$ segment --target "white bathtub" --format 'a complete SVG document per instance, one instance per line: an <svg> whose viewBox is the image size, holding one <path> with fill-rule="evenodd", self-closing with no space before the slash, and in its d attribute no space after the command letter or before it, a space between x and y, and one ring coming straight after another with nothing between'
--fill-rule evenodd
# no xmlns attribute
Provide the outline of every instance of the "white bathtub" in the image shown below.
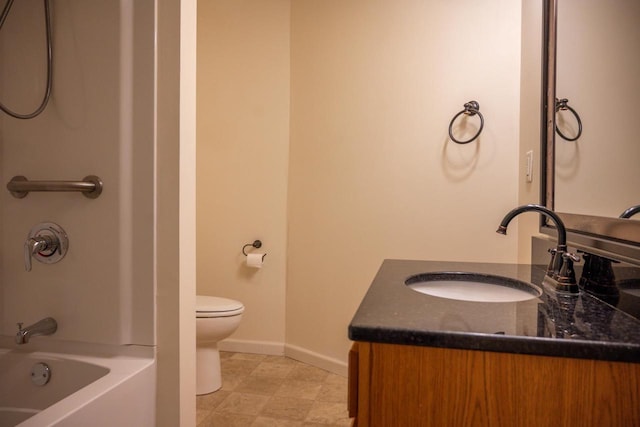
<svg viewBox="0 0 640 427"><path fill-rule="evenodd" d="M155 361L152 348L132 346L101 346L72 343L38 341L37 337L27 344L20 346L13 345L6 337L1 337L0 346L0 427L37 427L54 426L58 427L119 426L154 427L155 423ZM38 363L46 363L50 369L50 381L42 386L35 385L31 378L32 367Z"/></svg>

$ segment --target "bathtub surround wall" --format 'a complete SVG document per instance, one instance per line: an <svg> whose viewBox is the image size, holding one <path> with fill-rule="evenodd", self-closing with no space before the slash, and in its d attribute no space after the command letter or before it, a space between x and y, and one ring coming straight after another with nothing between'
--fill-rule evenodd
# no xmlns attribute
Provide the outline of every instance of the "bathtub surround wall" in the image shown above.
<svg viewBox="0 0 640 427"><path fill-rule="evenodd" d="M243 2L219 1L202 4L199 11L198 90L198 293L233 297L247 304L247 317L233 338L236 350L256 348L258 342L284 346L288 355L343 373L349 344L345 329L383 258L515 262L518 258L517 227L505 238L494 233L498 220L519 202L519 127L521 71L521 4L509 1L471 2L377 1L252 1ZM486 122L480 141L460 146L448 140L447 128L452 117L472 98L478 101ZM250 276L243 267L240 247L260 237L268 254L264 268Z"/></svg>
<svg viewBox="0 0 640 427"><path fill-rule="evenodd" d="M2 291L4 296L2 334L14 333L16 321L31 323L49 315L58 321L57 339L109 344L153 344L153 250L138 250L135 242L153 242L154 81L149 78L154 69L153 1L132 3L111 2L95 3L76 1L56 3L54 16L55 64L55 84L52 102L42 115L32 120L17 120L3 116L2 187L0 202L4 232L2 242ZM39 101L44 88L31 82L44 82L45 70L42 35L42 16L25 2L12 9L2 34L4 57L2 63L3 101L19 111L26 111ZM59 263L50 265L34 262L32 272L25 272L23 246L28 232L34 225L46 221L55 222L64 228L69 238L69 252ZM104 192L96 199L88 199L77 193L31 193L23 199L13 198L3 186L15 175L23 175L33 180L79 180L88 175L97 175L104 181Z"/></svg>
<svg viewBox="0 0 640 427"><path fill-rule="evenodd" d="M53 337L38 337L38 342L104 344L117 349L122 344L154 345L157 353L157 426L195 425L195 223L195 0L177 0L97 2L63 0L52 2L55 48L54 90L51 104L41 116L31 121L18 121L0 114L0 210L1 214L0 335L13 336L17 321L31 322L50 315L58 320L59 328ZM44 84L44 62L41 2L16 2L0 37L0 85L2 101L21 111L40 101ZM43 220L52 220L65 227L70 239L69 253L60 263L48 266L35 262L31 273L24 272L22 246L30 227ZM92 201L79 194L33 193L21 200L15 199L3 188L8 180L19 173L35 180L76 180L93 173L104 179L104 193Z"/></svg>

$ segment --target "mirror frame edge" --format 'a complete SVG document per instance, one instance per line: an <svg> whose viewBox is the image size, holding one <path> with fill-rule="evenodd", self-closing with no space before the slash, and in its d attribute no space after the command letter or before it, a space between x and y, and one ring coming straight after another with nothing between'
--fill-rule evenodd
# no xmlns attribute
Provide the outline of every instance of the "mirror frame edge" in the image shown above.
<svg viewBox="0 0 640 427"><path fill-rule="evenodd" d="M542 82L541 123L541 148L545 161L541 163L541 175L540 192L541 204L553 211L555 207L555 117L557 42L557 12L558 0L543 0ZM593 216L562 212L557 212L567 228L567 236L569 241L579 247L588 249L592 252L615 256L619 259L640 265L640 221L624 219ZM547 235L556 236L555 228L551 225L546 217L541 215L540 232Z"/></svg>

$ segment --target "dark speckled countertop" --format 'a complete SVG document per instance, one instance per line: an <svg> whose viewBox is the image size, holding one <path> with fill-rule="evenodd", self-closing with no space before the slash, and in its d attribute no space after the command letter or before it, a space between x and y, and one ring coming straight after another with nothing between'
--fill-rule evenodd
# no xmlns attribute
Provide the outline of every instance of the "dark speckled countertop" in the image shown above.
<svg viewBox="0 0 640 427"><path fill-rule="evenodd" d="M491 351L631 362L640 362L640 321L584 292L577 296L564 296L544 291L541 297L519 302L476 302L447 299L419 293L404 284L409 276L427 272L446 271L472 272L504 276L540 285L545 272L539 267L528 265L398 260L385 260L377 274L348 328L350 340L359 341Z"/></svg>

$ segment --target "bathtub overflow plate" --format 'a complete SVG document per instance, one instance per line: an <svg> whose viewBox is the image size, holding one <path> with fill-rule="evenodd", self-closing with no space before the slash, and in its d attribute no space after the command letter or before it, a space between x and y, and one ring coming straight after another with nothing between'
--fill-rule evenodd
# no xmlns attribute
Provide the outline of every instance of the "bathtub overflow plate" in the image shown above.
<svg viewBox="0 0 640 427"><path fill-rule="evenodd" d="M45 363L40 362L35 364L32 368L31 373L31 380L33 384L39 386L43 386L50 381L51 373L49 366Z"/></svg>

